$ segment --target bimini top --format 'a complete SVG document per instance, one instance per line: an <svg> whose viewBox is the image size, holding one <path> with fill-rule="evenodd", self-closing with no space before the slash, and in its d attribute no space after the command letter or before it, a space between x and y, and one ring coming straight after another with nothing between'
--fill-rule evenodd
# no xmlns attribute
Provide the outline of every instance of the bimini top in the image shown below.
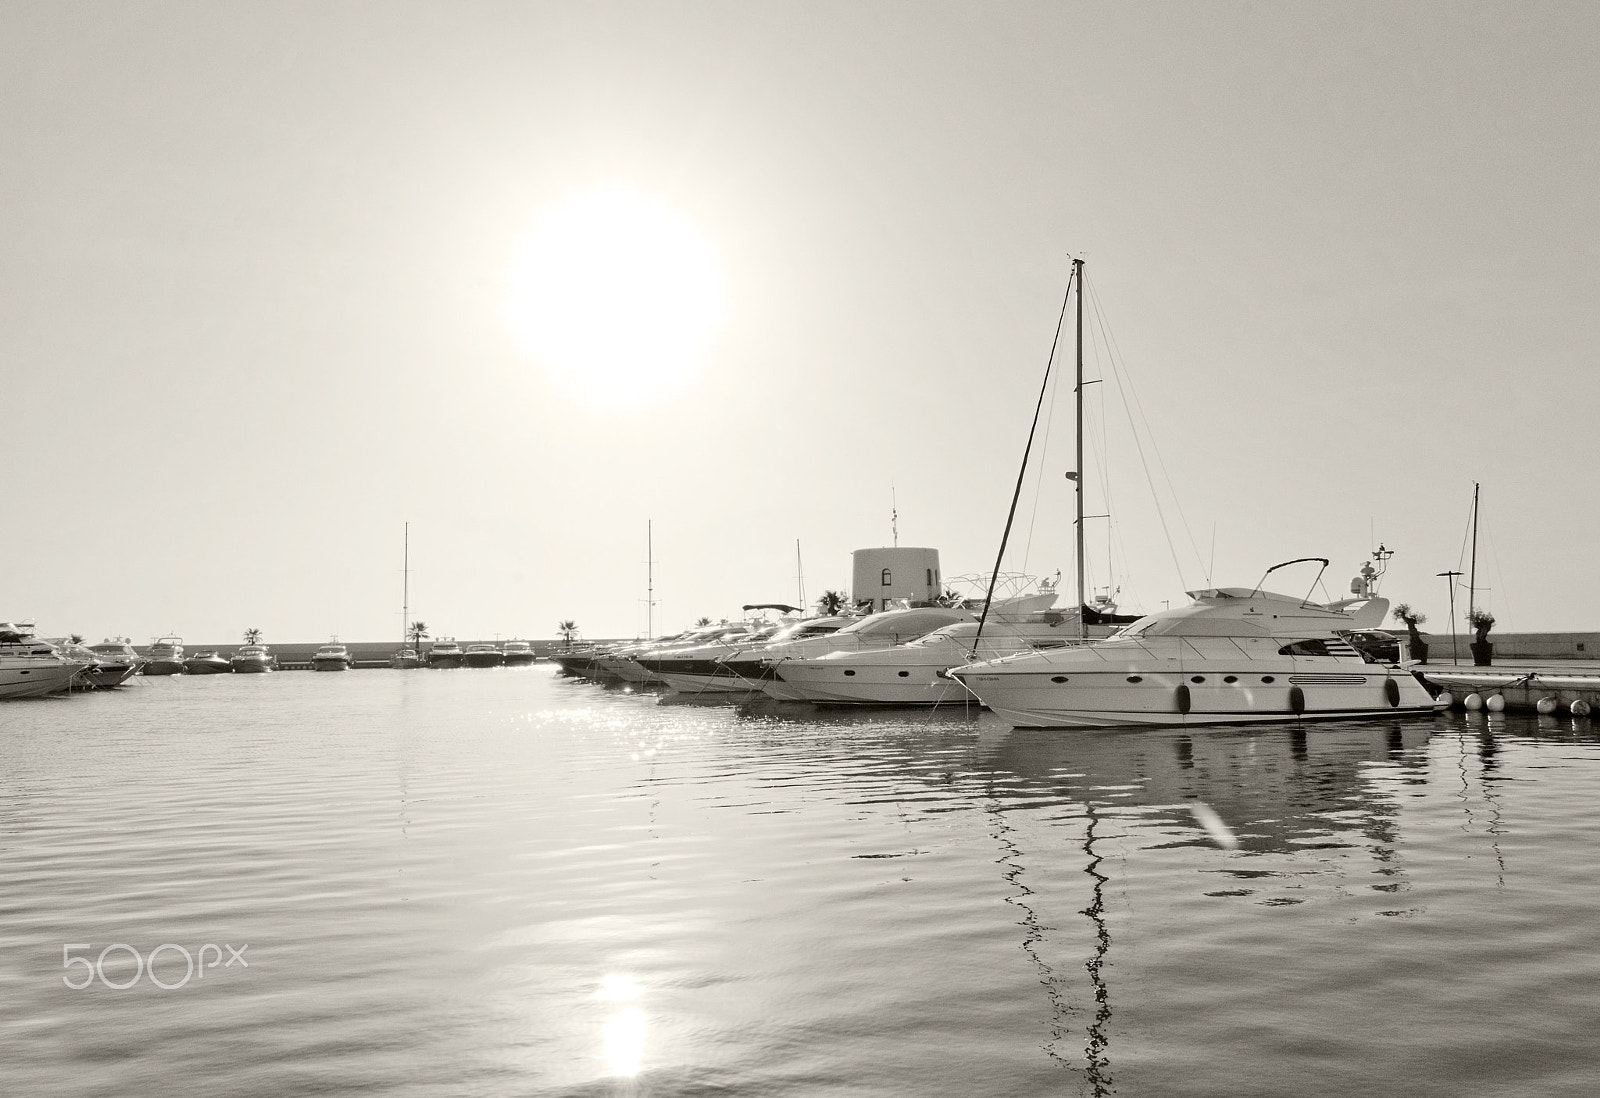
<svg viewBox="0 0 1600 1098"><path fill-rule="evenodd" d="M1188 606L1166 610L1141 618L1108 640L1145 639L1163 636L1241 637L1301 637L1322 636L1353 629L1375 628L1388 612L1389 601L1378 597L1354 599L1322 605L1277 593L1240 588L1213 588L1188 592L1196 601Z"/></svg>

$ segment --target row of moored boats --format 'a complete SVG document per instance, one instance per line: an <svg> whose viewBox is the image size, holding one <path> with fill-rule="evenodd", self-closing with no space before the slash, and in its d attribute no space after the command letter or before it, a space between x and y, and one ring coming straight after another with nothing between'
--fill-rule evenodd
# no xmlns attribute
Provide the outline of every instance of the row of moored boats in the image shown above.
<svg viewBox="0 0 1600 1098"><path fill-rule="evenodd" d="M213 648L187 652L180 637L159 637L141 654L127 637L109 638L98 644L38 637L31 623L0 622L0 700L44 696L76 690L114 689L138 674L157 676L271 672L280 669L278 657L265 645L252 641L227 654ZM388 659L388 666L397 668L428 667L437 668L515 666L533 663L537 657L529 642L514 640L498 644L476 643L464 647L453 640L438 640L424 652L419 644L401 648ZM353 668L357 661L347 645L334 641L319 647L306 662L315 671L343 671Z"/></svg>
<svg viewBox="0 0 1600 1098"><path fill-rule="evenodd" d="M985 614L983 600L890 609L860 617L832 615L702 626L677 636L634 645L573 647L552 656L568 675L654 687L707 700L746 701L757 697L827 706L987 706L1018 727L1095 728L1160 724L1191 725L1432 713L1441 707L1438 688L1427 682L1393 637L1378 630L1389 604L1374 592L1377 573L1369 563L1352 584L1352 598L1325 603L1250 587L1189 591L1193 603L1137 618L1117 617L1107 603L1055 610L1056 592L1046 581L1030 593L995 602Z"/></svg>

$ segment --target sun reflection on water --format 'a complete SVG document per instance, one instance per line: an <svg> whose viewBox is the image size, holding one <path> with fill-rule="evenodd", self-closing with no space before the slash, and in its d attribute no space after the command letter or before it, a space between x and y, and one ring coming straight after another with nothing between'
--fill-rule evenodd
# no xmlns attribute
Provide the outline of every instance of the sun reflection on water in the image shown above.
<svg viewBox="0 0 1600 1098"><path fill-rule="evenodd" d="M646 1025L645 1013L637 1006L629 1006L611 1015L603 1026L603 1053L612 1075L630 1077L638 1074L643 1053ZM631 977L615 975L605 977L595 997L604 1001L617 1002L630 1002L639 998L644 991Z"/></svg>

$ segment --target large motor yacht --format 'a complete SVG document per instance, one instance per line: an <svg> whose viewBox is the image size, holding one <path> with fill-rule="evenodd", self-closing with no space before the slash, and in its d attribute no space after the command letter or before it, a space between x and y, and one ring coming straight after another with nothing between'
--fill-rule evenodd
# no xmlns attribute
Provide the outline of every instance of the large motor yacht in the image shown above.
<svg viewBox="0 0 1600 1098"><path fill-rule="evenodd" d="M91 665L88 660L71 659L49 643L36 638L30 624L0 623L0 699L44 696L69 690L84 670Z"/></svg>
<svg viewBox="0 0 1600 1098"><path fill-rule="evenodd" d="M127 637L107 638L98 644L87 646L86 650L92 660L91 666L85 669L81 680L91 689L109 689L122 684L139 671L144 662Z"/></svg>
<svg viewBox="0 0 1600 1098"><path fill-rule="evenodd" d="M972 612L964 608L929 606L886 610L860 618L830 619L841 623L828 632L785 639L775 638L764 647L749 650L730 657L725 662L729 671L743 678L768 695L778 700L801 701L808 699L785 684L786 670L791 665L833 653L888 649L924 636L937 629L974 619Z"/></svg>
<svg viewBox="0 0 1600 1098"><path fill-rule="evenodd" d="M503 661L506 666L526 666L536 661L537 655L528 641L518 640L512 640L504 643L503 648Z"/></svg>
<svg viewBox="0 0 1600 1098"><path fill-rule="evenodd" d="M504 661L504 653L496 645L488 643L476 643L468 646L463 654L462 662L466 667L476 668L497 667L502 665Z"/></svg>
<svg viewBox="0 0 1600 1098"><path fill-rule="evenodd" d="M462 666L464 653L459 643L452 639L445 638L434 641L428 654L428 666L432 668L458 668Z"/></svg>
<svg viewBox="0 0 1600 1098"><path fill-rule="evenodd" d="M310 666L313 671L345 671L354 667L355 661L347 646L335 640L318 648L310 658Z"/></svg>
<svg viewBox="0 0 1600 1098"><path fill-rule="evenodd" d="M184 670L184 650L181 638L174 636L165 636L157 639L148 648L145 655L145 662L141 670L143 675L173 675L182 674Z"/></svg>
<svg viewBox="0 0 1600 1098"><path fill-rule="evenodd" d="M250 643L239 648L230 659L231 670L236 673L263 673L277 670L277 659L265 645Z"/></svg>
<svg viewBox="0 0 1600 1098"><path fill-rule="evenodd" d="M755 684L739 676L723 662L725 658L766 642L778 631L778 625L770 622L748 622L723 626L723 631L708 642L689 647L665 650L636 656L634 661L648 673L664 682L676 693L696 696L738 694L747 694L760 689Z"/></svg>
<svg viewBox="0 0 1600 1098"><path fill-rule="evenodd" d="M1322 604L1257 588L1214 588L1190 592L1193 604L1145 616L1109 638L1086 645L1024 654L970 664L948 672L985 704L1017 727L1098 729L1143 725L1202 725L1433 713L1437 707L1433 695L1408 666L1360 651L1345 639L1351 631L1376 628L1387 613L1388 602L1374 594L1370 564L1351 586L1355 598Z"/></svg>

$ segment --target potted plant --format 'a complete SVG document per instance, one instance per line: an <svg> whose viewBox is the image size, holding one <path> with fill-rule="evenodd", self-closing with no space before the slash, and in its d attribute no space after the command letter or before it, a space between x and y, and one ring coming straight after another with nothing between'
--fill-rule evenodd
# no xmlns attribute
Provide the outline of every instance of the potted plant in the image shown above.
<svg viewBox="0 0 1600 1098"><path fill-rule="evenodd" d="M1496 620L1492 612L1481 609L1473 609L1468 616L1468 622L1474 632L1474 639L1469 645L1475 666L1490 666L1492 661L1493 645L1488 639L1489 632Z"/></svg>
<svg viewBox="0 0 1600 1098"><path fill-rule="evenodd" d="M1393 607L1393 614L1406 625L1408 636L1408 647L1410 658L1422 664L1427 664L1428 646L1423 639L1417 627L1427 621L1426 615L1416 611L1407 604L1401 603Z"/></svg>

